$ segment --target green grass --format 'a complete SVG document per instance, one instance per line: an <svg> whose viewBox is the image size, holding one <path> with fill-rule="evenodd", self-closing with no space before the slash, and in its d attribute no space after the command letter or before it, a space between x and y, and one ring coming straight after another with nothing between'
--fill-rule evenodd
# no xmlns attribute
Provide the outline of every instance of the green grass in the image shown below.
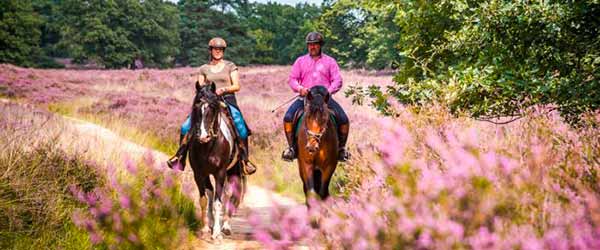
<svg viewBox="0 0 600 250"><path fill-rule="evenodd" d="M1 237L3 239L0 243L0 248L3 249L28 250L49 249L76 250L93 249L93 246L90 241L87 232L77 227L70 221L66 221L63 227L52 230L44 230L32 235L27 233L10 233Z"/></svg>
<svg viewBox="0 0 600 250"><path fill-rule="evenodd" d="M0 235L2 239L0 243L0 249L90 249L90 244L86 233L76 228L71 221L71 214L76 208L80 207L69 192L68 185L75 185L85 190L90 190L102 183L93 167L89 165L79 156L70 156L54 147L52 143L42 143L30 149L21 148L16 144L2 143L9 146L0 153L0 172L5 173L0 179ZM24 141L34 141L32 137Z"/></svg>

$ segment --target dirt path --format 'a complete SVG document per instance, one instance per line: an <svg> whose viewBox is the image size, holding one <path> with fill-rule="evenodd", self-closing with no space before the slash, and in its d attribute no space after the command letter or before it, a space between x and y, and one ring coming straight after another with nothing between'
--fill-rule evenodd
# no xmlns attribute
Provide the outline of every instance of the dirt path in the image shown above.
<svg viewBox="0 0 600 250"><path fill-rule="evenodd" d="M141 160L146 154L151 154L156 161L162 164L161 168L165 171L174 171L167 168L164 163L169 157L162 153L139 145L126 139L103 127L86 121L63 116L64 124L62 135L56 143L63 147L77 150L82 152L101 163L118 165L118 163L110 162L116 159L130 159L136 161ZM246 195L237 213L231 220L233 234L229 236L224 236L224 240L218 245L199 238L192 240L193 249L259 249L263 248L258 242L251 240L252 230L247 220L250 214L258 215L263 223L272 223L268 213L274 202L284 206L302 206L290 198L284 197L264 188L249 184ZM193 180L193 173L188 166L182 175L182 183L194 186L195 201L198 208L198 192ZM12 102L0 97L0 102L7 103ZM17 104L29 108L35 108L28 104Z"/></svg>
<svg viewBox="0 0 600 250"><path fill-rule="evenodd" d="M266 189L253 185L248 185L248 191L240 208L231 222L233 234L227 237L218 245L212 243L201 239L195 239L193 243L195 249L263 249L258 242L251 240L252 229L249 225L247 219L250 214L258 215L265 224L270 222L268 212L274 202L284 206L299 206L299 204L290 198L284 197ZM72 118L66 118L67 124L72 130L72 134L93 146L96 151L109 153L104 155L106 159L115 159L113 154L119 154L123 157L127 155L135 160L141 157L145 154L152 154L154 158L159 162L165 162L168 156L160 152L148 149L123 138L109 130L101 126L84 121ZM183 182L187 182L193 184L193 175L191 168L187 167L183 174ZM197 189L194 189L196 195L195 199L197 204ZM165 171L172 171L165 166Z"/></svg>

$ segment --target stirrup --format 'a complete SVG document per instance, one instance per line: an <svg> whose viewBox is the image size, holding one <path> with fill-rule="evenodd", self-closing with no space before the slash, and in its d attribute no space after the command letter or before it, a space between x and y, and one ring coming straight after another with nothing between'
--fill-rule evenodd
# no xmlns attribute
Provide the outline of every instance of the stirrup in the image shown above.
<svg viewBox="0 0 600 250"><path fill-rule="evenodd" d="M175 165L176 167L178 163L179 164L181 165L180 160L181 160L179 156L176 155L167 160L167 165L170 169L174 169Z"/></svg>
<svg viewBox="0 0 600 250"><path fill-rule="evenodd" d="M289 162L293 161L297 156L296 157L296 153L293 147L288 147L287 149L283 151L282 155L282 159Z"/></svg>
<svg viewBox="0 0 600 250"><path fill-rule="evenodd" d="M243 160L242 163L242 170L244 175L251 175L255 173L257 169L256 167L251 161L247 160Z"/></svg>
<svg viewBox="0 0 600 250"><path fill-rule="evenodd" d="M345 162L349 160L351 156L351 154L347 151L345 147L341 148L340 147L339 152L338 161L341 162Z"/></svg>

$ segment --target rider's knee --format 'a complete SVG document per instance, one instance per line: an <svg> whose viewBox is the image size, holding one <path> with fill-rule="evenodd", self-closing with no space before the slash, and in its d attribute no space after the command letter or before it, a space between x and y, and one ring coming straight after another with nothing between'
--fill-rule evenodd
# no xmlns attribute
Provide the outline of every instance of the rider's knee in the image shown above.
<svg viewBox="0 0 600 250"><path fill-rule="evenodd" d="M285 115L283 120L285 121L283 122L293 122L294 114L291 112L287 112Z"/></svg>
<svg viewBox="0 0 600 250"><path fill-rule="evenodd" d="M348 124L349 122L349 121L348 117L344 114L345 115L339 115L338 120L339 124L341 125Z"/></svg>
<svg viewBox="0 0 600 250"><path fill-rule="evenodd" d="M191 119L189 115L186 120L181 126L181 127L180 131L182 135L184 135L188 133L191 128Z"/></svg>

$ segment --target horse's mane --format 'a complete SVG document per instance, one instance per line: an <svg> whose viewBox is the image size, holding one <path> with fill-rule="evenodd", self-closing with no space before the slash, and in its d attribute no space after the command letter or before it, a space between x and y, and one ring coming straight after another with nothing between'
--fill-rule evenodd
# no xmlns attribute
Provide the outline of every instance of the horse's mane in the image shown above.
<svg viewBox="0 0 600 250"><path fill-rule="evenodd" d="M219 98L214 91L214 87L209 84L205 85L203 85L198 88L196 92L196 96L194 100L194 104L202 100L202 99L207 100L210 106L218 105Z"/></svg>
<svg viewBox="0 0 600 250"><path fill-rule="evenodd" d="M311 113L320 112L325 112L324 107L326 103L326 98L328 98L329 94L328 89L323 86L315 86L310 89L310 93L311 97L309 101L310 103L309 107Z"/></svg>

